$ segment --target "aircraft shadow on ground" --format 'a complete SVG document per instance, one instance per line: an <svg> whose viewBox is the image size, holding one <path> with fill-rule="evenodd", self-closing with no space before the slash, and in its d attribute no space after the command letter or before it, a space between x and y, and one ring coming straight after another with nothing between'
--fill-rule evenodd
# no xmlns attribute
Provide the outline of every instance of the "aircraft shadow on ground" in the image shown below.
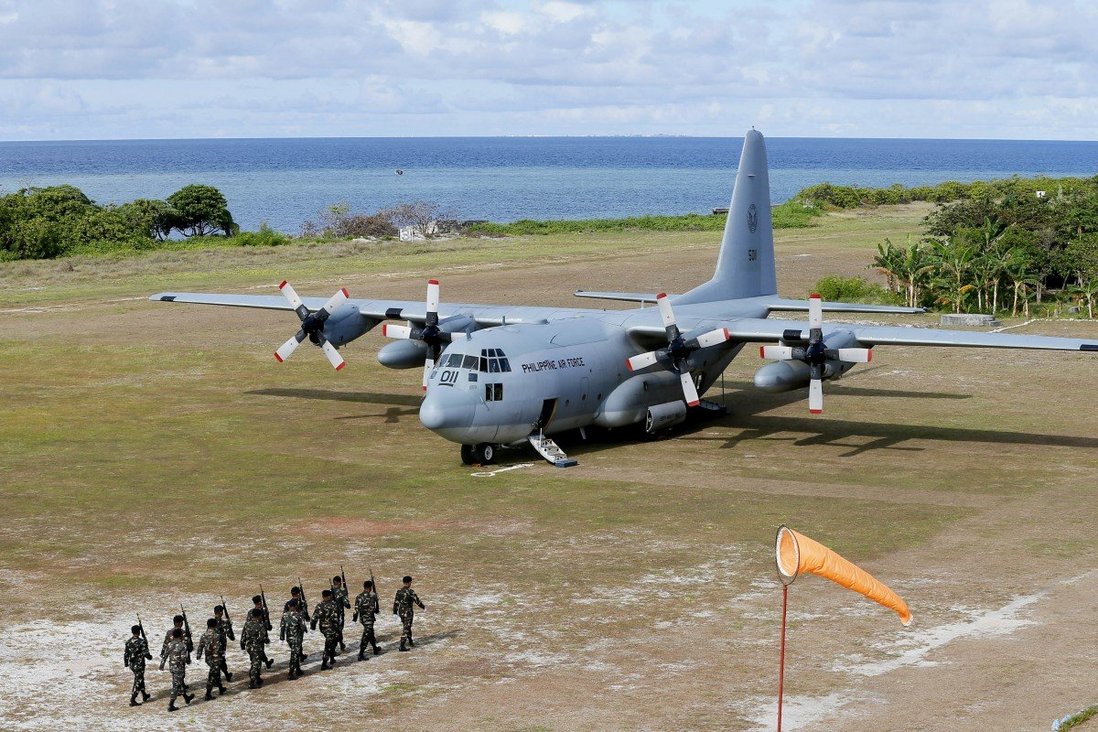
<svg viewBox="0 0 1098 732"><path fill-rule="evenodd" d="M264 666L262 671L263 687L254 690L248 687L249 677L247 661L234 656L236 668L230 666L234 681L226 683L227 690L224 696L228 697L243 693L258 694L270 686L289 682L288 675L289 662L287 645L273 644L267 647L271 656L280 657L269 670ZM205 683L208 668L203 660L196 658L187 669L187 687L196 696L191 707L204 703ZM367 649L366 660L360 661L356 658L360 633L355 633L353 638L347 636L347 651L339 656L331 671L337 673L343 668L359 664L368 664L377 658ZM461 635L459 630L447 630L416 638L412 653L438 642ZM302 665L303 679L329 672L321 672L320 667L322 653L320 649L313 649L308 652L308 657ZM379 634L377 638L379 645L390 644L382 649L381 657L391 653L398 653L399 632ZM166 702L170 697L170 676L165 669L162 675L169 687L151 694L147 704L159 701ZM149 675L158 665L150 663L146 672L146 687L160 683L160 677ZM180 696L175 704L181 709L186 707ZM219 697L215 690L213 702Z"/></svg>
<svg viewBox="0 0 1098 732"><path fill-rule="evenodd" d="M281 397L389 405L383 414L362 414L342 416L334 419L343 420L368 419L382 418L386 424L400 423L402 417L418 416L422 397L413 395L367 392L347 392L313 389L269 388L244 392L249 395ZM400 409L401 405L408 408Z"/></svg>

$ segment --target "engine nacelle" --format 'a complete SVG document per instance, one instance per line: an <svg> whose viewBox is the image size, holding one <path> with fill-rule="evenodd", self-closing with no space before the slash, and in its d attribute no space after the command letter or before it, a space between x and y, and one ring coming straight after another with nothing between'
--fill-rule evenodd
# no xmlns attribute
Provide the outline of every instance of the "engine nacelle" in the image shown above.
<svg viewBox="0 0 1098 732"><path fill-rule="evenodd" d="M677 400L648 407L646 418L646 430L649 434L653 434L681 423L685 421L687 414L687 405L681 400Z"/></svg>
<svg viewBox="0 0 1098 732"><path fill-rule="evenodd" d="M756 388L771 393L778 393L792 390L808 386L811 379L811 370L809 364L796 360L786 360L767 364L756 371L753 381ZM824 366L823 380L829 380L840 376L855 365L834 359L828 359Z"/></svg>
<svg viewBox="0 0 1098 732"><path fill-rule="evenodd" d="M428 350L427 344L421 341L411 340L395 340L385 345L378 351L377 358L382 365L393 369L423 368Z"/></svg>
<svg viewBox="0 0 1098 732"><path fill-rule="evenodd" d="M356 305L350 303L346 303L336 309L328 319L324 322L323 329L324 336L336 346L341 346L363 335L378 324L379 320L362 315Z"/></svg>

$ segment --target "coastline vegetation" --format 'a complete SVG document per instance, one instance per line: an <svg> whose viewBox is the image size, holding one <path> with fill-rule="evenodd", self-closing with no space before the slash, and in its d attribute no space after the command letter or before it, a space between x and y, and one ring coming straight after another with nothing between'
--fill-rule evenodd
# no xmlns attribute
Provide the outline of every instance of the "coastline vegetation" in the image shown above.
<svg viewBox="0 0 1098 732"><path fill-rule="evenodd" d="M822 183L805 188L790 200L771 209L774 229L802 229L824 214L923 201L937 205L923 220L923 231L900 246L885 238L869 266L885 276L886 288L860 277L824 277L815 288L828 300L899 303L936 309L1030 315L1034 308L1057 316L1067 309L1094 318L1098 303L1098 178L1013 178L965 183L950 181L933 186L869 188ZM348 204L334 204L303 225L298 237L261 225L257 231L241 231L233 219L224 196L214 186L188 185L163 200L140 199L120 205L97 205L78 189L68 185L26 189L0 196L0 260L49 259L73 255L134 254L149 251L281 246L296 243L356 240L386 241L408 233L418 240L457 236L486 238L640 231L657 232L714 232L724 230L725 213L572 220L524 220L508 223L458 220L457 215L427 201L406 203L369 214L353 212Z"/></svg>

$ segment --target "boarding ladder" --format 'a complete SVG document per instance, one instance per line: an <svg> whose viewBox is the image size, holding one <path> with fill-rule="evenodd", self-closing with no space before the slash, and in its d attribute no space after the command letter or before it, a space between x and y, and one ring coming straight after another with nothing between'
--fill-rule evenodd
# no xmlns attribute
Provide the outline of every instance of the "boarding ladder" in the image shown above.
<svg viewBox="0 0 1098 732"><path fill-rule="evenodd" d="M537 452L547 461L557 467L570 467L578 464L577 460L568 457L566 453L549 437L540 430L529 435L528 440Z"/></svg>

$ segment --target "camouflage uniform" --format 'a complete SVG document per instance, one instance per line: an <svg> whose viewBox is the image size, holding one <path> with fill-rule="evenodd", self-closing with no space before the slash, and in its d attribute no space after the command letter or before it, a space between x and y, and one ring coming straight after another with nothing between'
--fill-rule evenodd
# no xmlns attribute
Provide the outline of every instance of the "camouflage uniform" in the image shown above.
<svg viewBox="0 0 1098 732"><path fill-rule="evenodd" d="M197 656L203 657L209 669L206 687L207 695L209 697L212 689L216 687L223 690L224 687L221 682L221 666L224 654L224 648L219 628L208 628L205 633L201 636L197 650Z"/></svg>
<svg viewBox="0 0 1098 732"><path fill-rule="evenodd" d="M341 584L338 588L333 586L332 591L333 595L332 599L336 606L338 614L338 642L342 649L345 647L343 633L345 622L345 610L351 608L348 591L345 585Z"/></svg>
<svg viewBox="0 0 1098 732"><path fill-rule="evenodd" d="M186 665L190 662L190 656L185 639L173 639L167 646L166 651L161 661L161 669L166 659L169 665L172 681L169 708L174 707L175 698L182 696L189 702L185 678Z"/></svg>
<svg viewBox="0 0 1098 732"><path fill-rule="evenodd" d="M321 601L316 607L312 618L311 627L316 630L318 624L325 639L325 643L322 662L322 669L329 662L334 663L340 628L337 607L333 600L329 599Z"/></svg>
<svg viewBox="0 0 1098 732"><path fill-rule="evenodd" d="M261 669L265 659L264 646L267 641L266 623L264 619L249 616L243 627L241 642L242 648L248 653L250 661L250 669L249 673L250 681L253 686L261 685Z"/></svg>
<svg viewBox="0 0 1098 732"><path fill-rule="evenodd" d="M228 670L226 661L228 645L229 640L235 641L235 636L231 621L224 611L220 618L215 617L218 623L217 628L220 638L222 651L220 668L226 680L232 682L232 674Z"/></svg>
<svg viewBox="0 0 1098 732"><path fill-rule="evenodd" d="M398 614L402 623L401 647L403 648L406 641L410 645L414 646L412 639L412 626L414 618L414 606L418 605L422 610L424 606L413 589L409 587L403 587L396 592L393 608L394 614Z"/></svg>
<svg viewBox="0 0 1098 732"><path fill-rule="evenodd" d="M126 641L124 658L126 667L134 673L134 679L131 692L131 704L135 701L138 694L142 695L143 699L147 700L149 696L146 691L144 678L145 662L152 659L146 640L139 636L132 636Z"/></svg>
<svg viewBox="0 0 1098 732"><path fill-rule="evenodd" d="M301 674L302 647L304 634L307 630L307 626L299 610L293 609L287 609L282 616L280 630L280 639L284 640L290 645L289 678L293 679Z"/></svg>
<svg viewBox="0 0 1098 732"><path fill-rule="evenodd" d="M375 619L380 610L378 595L372 590L363 592L356 597L355 604L355 613L363 627L363 631L360 646L359 657L362 658L368 645L372 645L374 654L379 653L374 630Z"/></svg>

